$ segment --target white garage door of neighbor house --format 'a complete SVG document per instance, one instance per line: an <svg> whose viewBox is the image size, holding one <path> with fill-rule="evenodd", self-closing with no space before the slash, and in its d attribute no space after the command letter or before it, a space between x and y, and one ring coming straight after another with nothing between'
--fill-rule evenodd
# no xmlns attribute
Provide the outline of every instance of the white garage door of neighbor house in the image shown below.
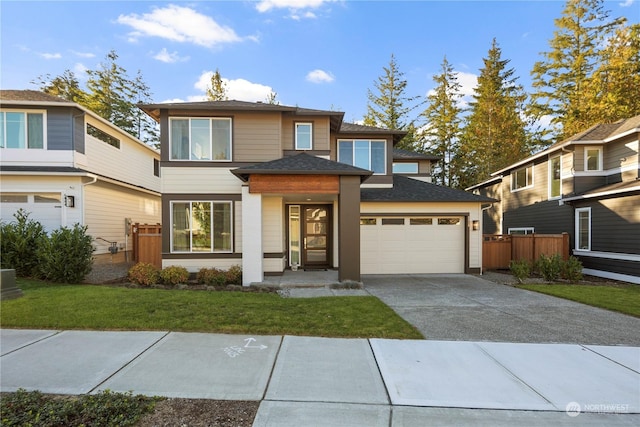
<svg viewBox="0 0 640 427"><path fill-rule="evenodd" d="M43 225L46 231L50 232L60 227L62 223L62 199L60 193L12 193L4 192L0 194L0 215L3 222L15 222L14 212L15 214L20 208L29 213L29 219L39 222Z"/></svg>
<svg viewBox="0 0 640 427"><path fill-rule="evenodd" d="M463 217L450 216L408 217L371 217L361 217L361 274L405 274L438 273L464 273L465 222Z"/></svg>

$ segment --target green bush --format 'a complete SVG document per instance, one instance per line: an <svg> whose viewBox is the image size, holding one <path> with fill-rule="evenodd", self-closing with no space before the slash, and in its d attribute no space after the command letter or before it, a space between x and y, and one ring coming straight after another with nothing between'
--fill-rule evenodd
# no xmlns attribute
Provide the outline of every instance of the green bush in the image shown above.
<svg viewBox="0 0 640 427"><path fill-rule="evenodd" d="M242 270L241 266L237 265L233 265L227 270L226 275L226 284L242 285Z"/></svg>
<svg viewBox="0 0 640 427"><path fill-rule="evenodd" d="M43 226L39 222L29 219L29 213L21 209L14 214L15 222L5 223L0 224L0 264L3 269L15 269L18 277L29 277L38 274L37 268L39 263L38 256L36 252L42 238L46 238L46 233Z"/></svg>
<svg viewBox="0 0 640 427"><path fill-rule="evenodd" d="M142 416L153 411L155 404L161 398L152 398L139 395L134 396L130 393L114 393L107 390L94 395L82 395L78 397L71 397L59 398L52 396L47 396L38 391L27 391L22 388L15 392L3 395L2 402L1 425L8 426L134 426Z"/></svg>
<svg viewBox="0 0 640 427"><path fill-rule="evenodd" d="M563 265L563 261L559 254L555 254L551 256L547 256L543 254L539 258L537 264L538 269L545 281L550 282L556 281L561 276Z"/></svg>
<svg viewBox="0 0 640 427"><path fill-rule="evenodd" d="M189 273L187 269L183 267L179 266L170 266L160 271L160 278L163 284L173 286L180 284L187 284L189 277Z"/></svg>
<svg viewBox="0 0 640 427"><path fill-rule="evenodd" d="M523 281L529 277L531 273L532 267L530 262L524 259L514 261L513 259L510 263L510 269L512 273L517 279L519 283L523 283Z"/></svg>
<svg viewBox="0 0 640 427"><path fill-rule="evenodd" d="M150 286L159 283L160 279L160 273L158 269L153 265L149 263L142 263L142 262L135 265L129 269L128 273L128 277L132 282L142 286Z"/></svg>
<svg viewBox="0 0 640 427"><path fill-rule="evenodd" d="M36 252L39 260L39 276L45 280L63 283L80 283L92 268L92 254L94 250L91 236L87 235L87 227L76 224L72 228L62 227L53 231L49 237L42 237Z"/></svg>
<svg viewBox="0 0 640 427"><path fill-rule="evenodd" d="M203 285L212 286L216 286L220 287L225 285L227 281L226 273L222 270L215 268L201 268L197 274L196 278L198 283Z"/></svg>
<svg viewBox="0 0 640 427"><path fill-rule="evenodd" d="M571 255L568 260L563 264L562 273L562 277L572 283L578 282L583 279L583 275L582 270L583 267L581 261L577 258Z"/></svg>

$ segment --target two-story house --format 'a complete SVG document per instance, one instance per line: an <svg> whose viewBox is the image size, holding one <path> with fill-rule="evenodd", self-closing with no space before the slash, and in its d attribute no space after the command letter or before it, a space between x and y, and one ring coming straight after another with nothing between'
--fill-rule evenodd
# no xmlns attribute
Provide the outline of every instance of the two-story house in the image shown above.
<svg viewBox="0 0 640 427"><path fill-rule="evenodd" d="M160 158L159 152L78 104L37 91L27 90L0 90L0 216L2 221L11 222L17 210L22 209L30 213L30 218L43 224L48 232L63 226L71 226L77 223L88 227L88 233L94 238L95 254L99 259L104 254L110 261L113 248L118 248L119 256L132 248L129 223L134 222L157 224L161 219L159 164Z"/></svg>
<svg viewBox="0 0 640 427"><path fill-rule="evenodd" d="M484 211L484 234L538 233L569 233L574 255L581 259L586 274L640 283L640 166L639 161L640 115L632 118L608 124L599 124L492 174L492 178L466 190L500 200Z"/></svg>
<svg viewBox="0 0 640 427"><path fill-rule="evenodd" d="M491 199L430 184L430 165L437 158L393 150L394 145L404 136L404 132L345 123L342 112L238 101L203 102L140 105L141 109L160 123L163 230L163 266L181 265L194 272L203 267L227 268L235 264L242 264L244 285L263 281L265 275L276 275L291 267L308 269L337 268L340 281L360 281L361 274L410 273L450 273L479 272L481 267L481 204Z"/></svg>

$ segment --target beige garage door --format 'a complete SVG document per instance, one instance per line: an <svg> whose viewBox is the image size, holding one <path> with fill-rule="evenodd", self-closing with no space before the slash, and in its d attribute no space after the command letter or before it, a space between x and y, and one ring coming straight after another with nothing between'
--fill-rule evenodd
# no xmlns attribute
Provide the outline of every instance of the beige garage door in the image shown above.
<svg viewBox="0 0 640 427"><path fill-rule="evenodd" d="M361 274L409 274L432 273L464 273L465 224L464 217L448 216L419 217L361 217Z"/></svg>

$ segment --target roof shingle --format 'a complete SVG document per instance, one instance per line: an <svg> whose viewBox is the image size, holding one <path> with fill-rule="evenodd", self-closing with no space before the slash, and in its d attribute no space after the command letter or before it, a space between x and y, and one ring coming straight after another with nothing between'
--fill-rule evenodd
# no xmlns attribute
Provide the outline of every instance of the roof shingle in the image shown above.
<svg viewBox="0 0 640 427"><path fill-rule="evenodd" d="M477 195L471 193L418 180L398 175L393 175L393 188L365 188L361 189L361 201L408 202L494 202L495 199Z"/></svg>

